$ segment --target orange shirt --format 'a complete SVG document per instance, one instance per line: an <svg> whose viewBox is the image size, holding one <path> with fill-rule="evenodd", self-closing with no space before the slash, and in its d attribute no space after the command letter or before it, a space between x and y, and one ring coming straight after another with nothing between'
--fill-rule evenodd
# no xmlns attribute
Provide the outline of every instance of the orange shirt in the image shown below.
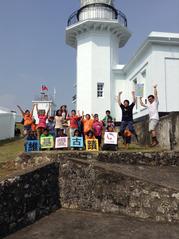
<svg viewBox="0 0 179 239"><path fill-rule="evenodd" d="M24 117L24 126L31 125L33 121L32 120L32 115L30 112L30 115L28 115L24 114L23 119Z"/></svg>
<svg viewBox="0 0 179 239"><path fill-rule="evenodd" d="M94 120L92 119L86 120L88 119L83 119L83 122L82 120L84 127L84 133L86 133L90 130L92 130L93 126L93 124Z"/></svg>
<svg viewBox="0 0 179 239"><path fill-rule="evenodd" d="M31 125L31 129L32 131L36 131L36 124L32 123Z"/></svg>
<svg viewBox="0 0 179 239"><path fill-rule="evenodd" d="M130 132L127 128L124 132L124 136L127 137L131 137L132 135L131 130Z"/></svg>

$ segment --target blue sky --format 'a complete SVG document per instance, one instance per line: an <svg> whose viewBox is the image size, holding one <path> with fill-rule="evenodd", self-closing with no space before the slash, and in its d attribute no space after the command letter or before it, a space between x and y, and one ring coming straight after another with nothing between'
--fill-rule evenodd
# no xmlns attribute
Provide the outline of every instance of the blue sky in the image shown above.
<svg viewBox="0 0 179 239"><path fill-rule="evenodd" d="M38 95L42 84L46 84L49 88L49 92L53 94L54 86L57 93L56 97L57 105L66 104L72 109L71 99L74 93L73 88L76 77L76 51L65 44L65 29L68 18L74 10L80 9L80 0L0 0L0 81L1 85L0 90L0 106L7 107L16 111L16 104L22 105L23 108L31 108L31 102L36 94ZM179 32L179 0L115 0L115 7L126 14L128 21L128 29L132 32L132 36L124 48L119 50L119 62L123 64L127 63L151 31Z"/></svg>

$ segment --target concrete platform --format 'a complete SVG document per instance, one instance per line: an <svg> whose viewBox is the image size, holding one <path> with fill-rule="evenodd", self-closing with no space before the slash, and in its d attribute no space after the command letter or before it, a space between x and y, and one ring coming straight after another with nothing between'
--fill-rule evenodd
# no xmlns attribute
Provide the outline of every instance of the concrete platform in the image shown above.
<svg viewBox="0 0 179 239"><path fill-rule="evenodd" d="M68 210L61 209L50 215L36 222L36 223L21 230L16 233L5 238L8 239L119 239L117 238L124 239L179 239L179 224L172 224L148 222L141 220L136 219L123 216L88 212L84 212Z"/></svg>

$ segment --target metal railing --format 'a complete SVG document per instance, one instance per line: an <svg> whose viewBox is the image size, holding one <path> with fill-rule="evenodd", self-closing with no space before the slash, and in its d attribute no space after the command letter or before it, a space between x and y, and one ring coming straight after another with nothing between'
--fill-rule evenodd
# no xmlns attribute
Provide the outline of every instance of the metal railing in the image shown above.
<svg viewBox="0 0 179 239"><path fill-rule="evenodd" d="M72 13L68 20L67 25L68 26L70 26L77 23L87 19L101 19L114 20L118 20L119 23L125 27L127 27L127 19L124 13L116 9L112 6L107 4L101 3L92 3L94 4L89 4ZM109 15L106 19L103 14L101 16L102 11L107 12L107 10L110 14L110 18ZM82 17L79 17L83 14L85 14L85 19L82 19Z"/></svg>
<svg viewBox="0 0 179 239"><path fill-rule="evenodd" d="M72 102L76 101L77 97L75 94L72 98Z"/></svg>
<svg viewBox="0 0 179 239"><path fill-rule="evenodd" d="M53 97L50 95L51 96L44 94L39 95L37 96L36 94L33 101L53 101Z"/></svg>

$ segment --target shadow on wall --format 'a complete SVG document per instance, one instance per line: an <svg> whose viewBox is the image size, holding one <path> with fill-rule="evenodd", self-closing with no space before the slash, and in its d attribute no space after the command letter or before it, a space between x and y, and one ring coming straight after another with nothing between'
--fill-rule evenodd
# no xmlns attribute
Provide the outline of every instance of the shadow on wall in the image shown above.
<svg viewBox="0 0 179 239"><path fill-rule="evenodd" d="M33 223L42 217L47 215L56 210L60 208L59 193L59 185L58 181L59 175L59 164L55 163L51 163L35 170L28 172L24 172L24 174L16 176L0 182L0 238L2 238L10 233L12 233L28 225Z"/></svg>
<svg viewBox="0 0 179 239"><path fill-rule="evenodd" d="M161 148L168 150L179 150L179 112L171 112L171 113L165 116L160 117L160 121L157 129L159 144ZM149 120L148 116L142 117L139 121L134 124L135 126L135 128L139 137L139 143L143 145L147 145L150 144L150 135L148 131L148 126Z"/></svg>

